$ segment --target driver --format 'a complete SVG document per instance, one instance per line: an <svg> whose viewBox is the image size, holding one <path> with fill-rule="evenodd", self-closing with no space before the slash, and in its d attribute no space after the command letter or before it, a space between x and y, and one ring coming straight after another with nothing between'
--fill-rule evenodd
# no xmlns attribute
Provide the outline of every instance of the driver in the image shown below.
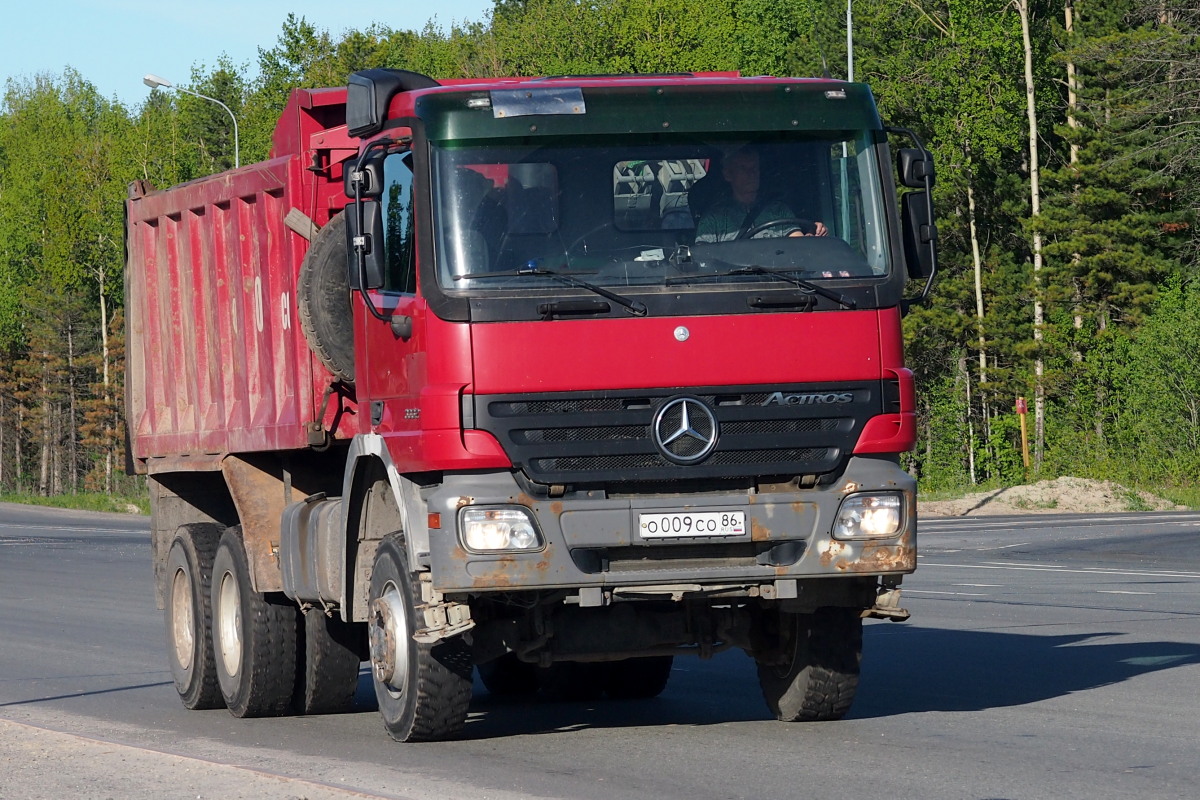
<svg viewBox="0 0 1200 800"><path fill-rule="evenodd" d="M829 232L821 221L797 220L793 211L783 202L759 197L760 175L760 159L758 151L746 145L727 157L722 168L722 177L728 185L728 193L709 208L698 221L695 242L717 242L730 241L742 237L757 226L777 220L791 222L768 228L755 235L765 237L800 236L808 235L825 236Z"/></svg>

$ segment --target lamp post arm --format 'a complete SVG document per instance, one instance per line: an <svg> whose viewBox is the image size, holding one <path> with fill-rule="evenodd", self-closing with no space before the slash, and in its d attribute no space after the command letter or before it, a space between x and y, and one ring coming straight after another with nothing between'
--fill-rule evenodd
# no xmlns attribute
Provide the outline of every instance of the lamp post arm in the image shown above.
<svg viewBox="0 0 1200 800"><path fill-rule="evenodd" d="M235 155L235 168L240 167L238 125L236 117L228 106L219 100L189 89L177 86L171 86L177 91L183 92L212 102L220 106L230 117L233 123Z"/></svg>

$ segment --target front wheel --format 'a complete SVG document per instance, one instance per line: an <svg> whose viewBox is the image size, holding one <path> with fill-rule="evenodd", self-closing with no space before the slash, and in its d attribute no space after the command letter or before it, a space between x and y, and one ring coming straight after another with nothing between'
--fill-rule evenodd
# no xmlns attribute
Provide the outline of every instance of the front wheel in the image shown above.
<svg viewBox="0 0 1200 800"><path fill-rule="evenodd" d="M417 642L413 638L419 616L417 609L421 603L416 574L410 569L403 538L392 534L382 541L376 553L370 586L370 611L369 632L372 675L380 712L386 729L395 740L402 742L429 741L450 738L464 726L471 695L472 662L470 650L460 635L431 644Z"/></svg>
<svg viewBox="0 0 1200 800"><path fill-rule="evenodd" d="M778 613L781 658L758 662L758 676L766 703L778 719L789 722L806 721L830 721L842 718L850 709L858 684L862 650L862 620L857 610L845 608L822 608L812 614Z"/></svg>

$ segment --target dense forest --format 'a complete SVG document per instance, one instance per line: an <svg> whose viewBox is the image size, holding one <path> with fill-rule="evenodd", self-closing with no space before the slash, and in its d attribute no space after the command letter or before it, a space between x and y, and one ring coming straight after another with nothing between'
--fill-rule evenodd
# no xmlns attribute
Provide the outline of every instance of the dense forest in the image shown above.
<svg viewBox="0 0 1200 800"><path fill-rule="evenodd" d="M1192 0L856 0L853 10L854 79L871 84L886 121L920 131L936 156L941 269L930 304L912 309L906 320L907 351L920 388L920 441L908 464L927 490L1070 474L1184 488L1200 482L1200 265L1200 7ZM99 95L87 77L70 70L7 83L0 111L0 491L51 494L134 489L123 473L123 204L129 182L140 179L162 187L233 166L234 145L228 117L217 105L184 94L155 90L136 108ZM410 31L379 24L329 33L291 16L254 63L195 68L187 87L223 101L239 118L241 163L265 158L275 119L293 86L343 85L349 72L368 67L402 67L442 78L491 75L739 70L745 74L847 77L846 5L840 0L499 0L483 20ZM1015 400L1027 397L1031 467L1023 465Z"/></svg>

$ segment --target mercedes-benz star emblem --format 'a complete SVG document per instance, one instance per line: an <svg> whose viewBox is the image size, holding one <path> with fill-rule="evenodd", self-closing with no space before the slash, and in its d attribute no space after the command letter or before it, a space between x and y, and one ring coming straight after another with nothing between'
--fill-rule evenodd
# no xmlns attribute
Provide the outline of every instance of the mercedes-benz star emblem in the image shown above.
<svg viewBox="0 0 1200 800"><path fill-rule="evenodd" d="M657 412L653 420L652 438L661 455L671 462L682 465L696 464L709 456L717 444L719 429L715 416L706 404L694 397L675 397L666 402Z"/></svg>

